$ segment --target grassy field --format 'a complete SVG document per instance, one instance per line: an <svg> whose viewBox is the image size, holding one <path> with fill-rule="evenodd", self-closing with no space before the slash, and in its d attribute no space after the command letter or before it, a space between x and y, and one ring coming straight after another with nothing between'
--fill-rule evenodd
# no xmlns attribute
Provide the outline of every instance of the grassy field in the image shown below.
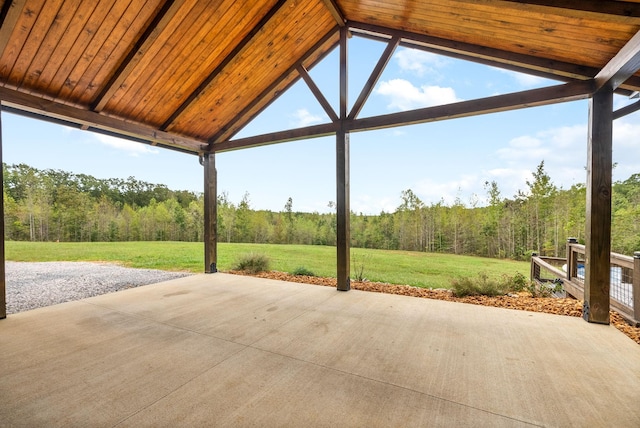
<svg viewBox="0 0 640 428"><path fill-rule="evenodd" d="M377 250L353 248L351 252L351 278L357 278L360 274L371 281L375 281L435 288L449 288L452 278L473 277L482 271L492 277L521 273L529 277L529 263L485 258L434 253ZM171 242L61 243L47 242L43 243L7 241L6 246L6 259L12 261L94 261L115 263L136 268L145 268L199 273L203 271L203 243ZM271 262L270 269L283 272L292 272L301 266L313 272L316 276L335 277L336 265L335 247L315 246L254 244L232 244L220 243L218 247L218 270L230 270L240 257L249 253L267 254Z"/></svg>

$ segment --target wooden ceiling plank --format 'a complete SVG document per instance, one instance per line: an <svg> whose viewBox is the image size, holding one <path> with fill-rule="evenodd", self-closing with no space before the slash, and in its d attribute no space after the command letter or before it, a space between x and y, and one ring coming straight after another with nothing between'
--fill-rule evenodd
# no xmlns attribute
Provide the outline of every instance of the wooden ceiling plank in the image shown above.
<svg viewBox="0 0 640 428"><path fill-rule="evenodd" d="M374 117L357 119L346 125L349 131L366 131L397 126L431 122L518 109L572 101L589 98L594 91L594 81L580 81L548 87L478 99L390 114Z"/></svg>
<svg viewBox="0 0 640 428"><path fill-rule="evenodd" d="M131 72L138 64L143 54L157 39L159 35L166 27L169 21L173 19L176 13L180 9L180 4L174 0L166 0L162 6L147 25L145 29L132 48L123 59L118 67L91 104L93 110L98 112L103 110L107 102L113 95Z"/></svg>
<svg viewBox="0 0 640 428"><path fill-rule="evenodd" d="M101 43L93 43L94 49L90 55L84 55L82 59L78 61L68 78L69 84L62 87L57 97L72 100L79 104L88 105L94 97L99 88L99 84L93 79L106 63L110 69L114 67L114 61L121 56L123 41L125 46L129 46L132 41L126 42L127 39L131 39L141 31L140 24L146 22L145 16L150 15L150 10L154 10L154 6L149 6L147 2L155 2L155 0L143 0L145 4L141 7L135 0L128 4L114 25L110 27L104 38L100 38ZM141 12L144 16L140 17Z"/></svg>
<svg viewBox="0 0 640 428"><path fill-rule="evenodd" d="M340 8L336 3L335 0L323 0L323 1L338 25L339 27L345 26L346 20Z"/></svg>
<svg viewBox="0 0 640 428"><path fill-rule="evenodd" d="M239 113L244 110L249 100L260 96L264 87L269 86L273 81L277 81L309 51L314 40L305 36L305 30L312 26L318 34L330 31L336 27L333 19L321 2L307 2L303 10L291 9L277 16L266 27L261 37L256 38L229 68L221 73L220 77L213 82L210 89L199 101L198 105L188 111L176 124L183 129L194 129L199 137L214 135ZM197 118L198 108L207 110L209 118L201 119ZM280 22L296 22L294 29L279 26ZM234 95L219 90L225 87L232 87L236 90ZM246 71L242 73L232 73L233 69ZM218 105L225 105L226 109L219 109ZM260 72L250 74L254 69ZM281 28L280 32L275 30Z"/></svg>
<svg viewBox="0 0 640 428"><path fill-rule="evenodd" d="M177 54L175 47L175 42L185 37L190 27L191 19L195 19L203 13L205 4L196 0L178 1L179 9L175 12L174 19L166 21L166 26L159 32L155 41L147 46L147 50L139 57L136 66L132 68L121 84L114 87L115 90L102 110L114 111L123 116L132 112L137 106L139 101L151 90L158 90L152 85L156 82L158 75L163 72L157 64L170 64L170 59L174 58Z"/></svg>
<svg viewBox="0 0 640 428"><path fill-rule="evenodd" d="M271 19L286 2L286 0L279 0L260 21L238 44L234 49L198 87L187 98L165 122L160 128L165 130L168 129L181 113L187 109L201 94L215 78L242 50Z"/></svg>
<svg viewBox="0 0 640 428"><path fill-rule="evenodd" d="M360 30L402 37L403 43L414 44L416 48L427 47L446 55L452 53L470 61L481 60L491 61L496 66L511 65L564 77L575 79L590 79L597 73L596 69L558 61L541 58L530 55L521 54L483 46L443 39L436 37L403 31L390 30L376 25L350 21L349 26L355 34Z"/></svg>
<svg viewBox="0 0 640 428"><path fill-rule="evenodd" d="M75 84L68 79L79 61L95 54L95 50L101 45L100 38L106 37L109 31L109 27L115 25L116 16L122 15L117 11L124 6L116 0L114 4L105 1L101 1L94 3L96 6L88 20L74 40L70 40L71 43L66 52L59 54L62 58L53 76L49 79L43 79L41 75L41 81L50 82L44 92L57 95L64 86ZM94 43L95 40L99 41Z"/></svg>
<svg viewBox="0 0 640 428"><path fill-rule="evenodd" d="M348 119L352 120L356 118L360 112L374 88L379 79L400 42L400 36L393 36L391 40L388 43L379 60L371 73L360 94L353 106L348 116Z"/></svg>
<svg viewBox="0 0 640 428"><path fill-rule="evenodd" d="M315 97L323 108L330 119L333 123L339 119L337 115L328 101L311 77L305 67L301 63L297 67L298 72L305 82Z"/></svg>
<svg viewBox="0 0 640 428"><path fill-rule="evenodd" d="M547 52L557 58L570 58L576 54L575 50L567 49L566 45L557 43L559 35L567 39L571 39L571 45L584 49L584 53L590 57L597 58L603 54L599 52L602 45L613 44L616 39L604 39L601 30L589 30L583 25L567 26L573 33L557 28L563 23L555 21L553 25L536 25L542 21L534 21L521 16L515 16L511 21L501 10L500 19L496 19L496 13L482 13L466 14L462 11L443 10L441 16L436 9L428 11L431 15L428 19L412 21L412 27L431 34L438 32L453 35L458 39L462 36L478 44L509 47L510 51L537 52ZM536 45L531 44L529 40L536 40Z"/></svg>
<svg viewBox="0 0 640 428"><path fill-rule="evenodd" d="M39 13L27 39L22 47L21 53L14 63L12 71L9 77L9 81L14 82L19 88L23 80L35 57L39 54L41 45L52 31L52 27L56 27L55 23L56 17L62 5L62 0L49 0Z"/></svg>
<svg viewBox="0 0 640 428"><path fill-rule="evenodd" d="M188 14L184 15L180 25L176 27L172 35L166 38L162 46L156 51L155 56L150 63L152 67L142 70L139 66L137 78L123 95L116 107L116 111L125 113L135 119L139 117L146 117L145 113L149 102L161 93L166 93L166 83L174 78L170 74L175 71L176 64L182 56L187 47L194 41L194 37L203 29L212 29L213 25L208 19L218 1L214 0L196 1ZM161 119L154 119L155 123L162 123ZM157 64L167 64L158 68Z"/></svg>
<svg viewBox="0 0 640 428"><path fill-rule="evenodd" d="M605 86L609 86L615 89L623 83L640 69L640 30L624 46L605 66L595 77L596 87L599 89Z"/></svg>
<svg viewBox="0 0 640 428"><path fill-rule="evenodd" d="M255 98L241 111L223 126L218 133L209 139L209 147L210 151L218 142L229 140L235 132L234 131L242 128L262 112L283 93L295 83L299 80L294 79L267 102L264 101L269 94L273 93L287 76L291 75L299 65L311 69L314 64L319 62L338 45L338 39L336 37L338 26L330 31L320 40L303 56L299 62L295 64L278 78L272 82L259 96ZM317 52L325 47L329 42L329 47L326 47L326 51L316 59L314 63L305 65L306 61Z"/></svg>
<svg viewBox="0 0 640 428"><path fill-rule="evenodd" d="M39 49L37 50L29 67L24 74L20 87L29 88L37 87L37 82L43 70L49 61L57 45L67 30L81 2L80 0L64 1L59 10L53 19ZM47 5L47 10L52 6Z"/></svg>
<svg viewBox="0 0 640 428"><path fill-rule="evenodd" d="M132 137L151 142L155 142L171 146L180 147L195 153L201 152L204 142L155 129L146 125L130 122L91 111L82 109L6 88L0 86L0 99L2 104L24 111L38 114L44 116L62 120L77 124L110 132L120 135Z"/></svg>
<svg viewBox="0 0 640 428"><path fill-rule="evenodd" d="M255 16L261 16L259 2L247 2L227 1L224 8L218 7L213 10L214 14L209 17L207 24L212 26L210 31L204 31L205 34L194 49L183 49L180 55L185 57L183 61L178 61L180 68L169 68L165 70L166 79L171 82L166 89L167 93L172 94L173 98L169 99L157 96L149 101L140 113L152 118L163 124L176 107L171 108L170 105L178 106L200 85L204 77L209 75L222 59L226 57L233 49L232 41L249 31ZM221 33L215 28L224 28L233 27L227 32ZM202 63L207 65L205 70L200 70ZM171 111L167 112L170 107Z"/></svg>
<svg viewBox="0 0 640 428"><path fill-rule="evenodd" d="M100 2L92 2L82 1L73 18L63 35L56 45L47 62L42 69L38 79L40 83L36 89L46 93L51 83L60 67L67 57L82 34L89 29L88 25Z"/></svg>
<svg viewBox="0 0 640 428"><path fill-rule="evenodd" d="M2 21L0 24L0 58L2 57L7 46L10 40L10 37L14 31L26 3L26 0L5 0L5 1L0 12Z"/></svg>

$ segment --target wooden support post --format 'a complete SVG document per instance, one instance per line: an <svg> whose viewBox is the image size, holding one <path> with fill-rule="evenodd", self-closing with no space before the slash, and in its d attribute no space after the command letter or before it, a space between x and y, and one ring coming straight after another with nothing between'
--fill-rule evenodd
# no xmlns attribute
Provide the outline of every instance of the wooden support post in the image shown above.
<svg viewBox="0 0 640 428"><path fill-rule="evenodd" d="M4 198L0 198L0 212L2 215L0 218L0 237L2 238L0 241L0 319L5 319L7 314L6 309L6 289L5 266L5 246L4 207ZM2 129L1 112L0 115L0 167L2 164ZM3 173L0 176L0 188L3 188Z"/></svg>
<svg viewBox="0 0 640 428"><path fill-rule="evenodd" d="M634 254L634 264L632 284L633 301L634 315L634 319L636 323L640 323L640 251L636 251Z"/></svg>
<svg viewBox="0 0 640 428"><path fill-rule="evenodd" d="M350 291L350 198L349 149L349 135L344 128L344 123L347 117L347 37L348 33L346 27L342 27L340 43L340 118L341 126L336 135L336 180L337 198L336 202L337 216L337 235L336 239L337 251L337 289L341 291Z"/></svg>
<svg viewBox="0 0 640 428"><path fill-rule="evenodd" d="M594 93L590 101L587 169L586 214L585 276L583 318L589 322L604 324L610 324L610 261L611 239L611 204L612 182L612 140L613 106L613 90L610 86L606 85Z"/></svg>
<svg viewBox="0 0 640 428"><path fill-rule="evenodd" d="M570 237L572 238L568 238L566 248L566 258L567 262L566 267L566 280L572 280L572 277L576 277L577 267L577 254L572 249L571 244L578 244L578 239Z"/></svg>
<svg viewBox="0 0 640 428"><path fill-rule="evenodd" d="M204 167L204 236L205 258L205 273L213 273L217 272L217 175L215 165L215 153L208 153L203 156L202 163Z"/></svg>

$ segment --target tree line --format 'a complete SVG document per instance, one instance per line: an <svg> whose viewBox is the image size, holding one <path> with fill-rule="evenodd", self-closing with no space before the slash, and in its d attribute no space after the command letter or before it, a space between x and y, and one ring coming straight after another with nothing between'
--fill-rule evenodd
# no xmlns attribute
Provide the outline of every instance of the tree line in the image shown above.
<svg viewBox="0 0 640 428"><path fill-rule="evenodd" d="M401 203L394 212L376 214L351 213L351 239L353 247L439 252L519 259L527 258L532 252L552 256L564 256L567 237L574 237L584 243L586 193L584 184L577 184L568 189L556 188L541 161L524 188L511 198L503 197L496 181L484 183L488 205L479 207L475 199L467 203L458 198L451 204L439 203L425 204L410 188L401 192ZM203 241L203 195L197 192L172 190L161 184L152 184L134 179L104 179L57 170L39 170L24 164L3 166L5 218L5 238L9 240L86 242L91 241ZM292 198L284 202L282 211L253 210L248 192L237 205L231 202L226 192L218 195L218 242L239 242L326 245L336 245L336 227L335 204L329 202L332 213L308 213L295 211ZM625 181L613 183L612 251L628 254L640 249L640 174L635 174Z"/></svg>

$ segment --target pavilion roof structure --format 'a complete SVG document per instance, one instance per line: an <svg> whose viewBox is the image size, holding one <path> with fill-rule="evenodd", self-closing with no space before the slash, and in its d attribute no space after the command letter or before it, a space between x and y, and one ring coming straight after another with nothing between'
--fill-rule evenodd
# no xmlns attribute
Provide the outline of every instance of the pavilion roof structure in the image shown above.
<svg viewBox="0 0 640 428"><path fill-rule="evenodd" d="M617 92L629 95L640 90L640 79L634 59L635 36L640 29L640 1L561 0L513 1L497 0L258 0L248 1L226 0L0 0L0 98L3 109L194 154L209 153L335 133L340 125L354 131L429 121L587 97L597 89L598 79L613 58L624 56L624 49L632 44L628 67L632 70L615 83ZM314 85L307 71L339 45L341 28L353 35L382 40L392 48L401 45L555 79L566 83L557 87L417 111L411 114L361 118L357 114L367 96L366 88L348 116L339 118ZM305 80L329 115L329 123L235 141L233 136L299 79Z"/></svg>

